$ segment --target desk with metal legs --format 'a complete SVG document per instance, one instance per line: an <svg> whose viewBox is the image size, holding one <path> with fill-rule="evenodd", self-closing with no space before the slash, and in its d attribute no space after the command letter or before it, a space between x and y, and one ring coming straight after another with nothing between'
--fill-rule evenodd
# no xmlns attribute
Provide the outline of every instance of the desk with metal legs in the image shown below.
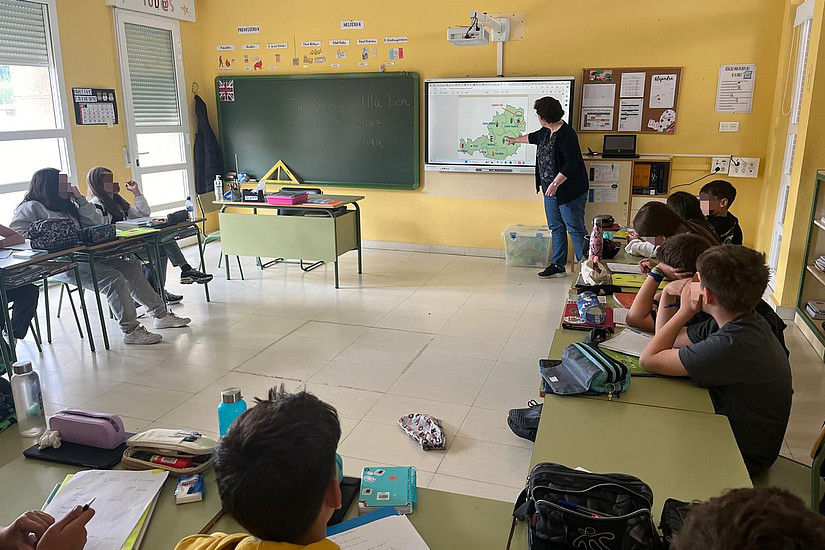
<svg viewBox="0 0 825 550"><path fill-rule="evenodd" d="M252 256L259 259L259 266L263 268L281 262L286 258L300 259L302 267L306 272L319 266L323 262L334 262L334 276L335 288L339 288L338 257L351 250L356 250L358 254L358 273L362 274L360 207L357 202L364 196L309 195L309 200L318 199L337 202L337 204L322 204L274 205L258 202L241 202L215 201L221 206L220 217L221 242L226 262L227 279L230 279L228 255ZM301 213L305 215L276 215L279 210ZM276 260L266 263L260 262L260 257L270 257ZM308 266L303 265L304 258L316 261ZM253 213L233 212L229 209L244 209ZM341 209L351 204L355 209Z"/></svg>

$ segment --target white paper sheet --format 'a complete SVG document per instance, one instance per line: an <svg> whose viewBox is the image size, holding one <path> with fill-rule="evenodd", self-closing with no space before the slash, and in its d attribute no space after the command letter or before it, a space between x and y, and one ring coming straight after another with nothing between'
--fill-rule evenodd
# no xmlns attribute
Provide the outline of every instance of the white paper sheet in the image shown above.
<svg viewBox="0 0 825 550"><path fill-rule="evenodd" d="M87 542L84 550L119 550L166 480L169 472L102 470L89 470L79 472L66 483L43 511L58 519L62 518L75 507L95 498L94 507L96 514L87 525Z"/></svg>
<svg viewBox="0 0 825 550"><path fill-rule="evenodd" d="M329 537L328 538L343 550L430 550L427 545L405 515L387 517Z"/></svg>
<svg viewBox="0 0 825 550"><path fill-rule="evenodd" d="M716 113L750 113L752 109L756 68L756 64L747 64L743 65L720 65L716 102Z"/></svg>
<svg viewBox="0 0 825 550"><path fill-rule="evenodd" d="M583 130L612 130L613 124L613 115L614 109L611 107L582 107L581 112L581 123L580 128Z"/></svg>
<svg viewBox="0 0 825 550"><path fill-rule="evenodd" d="M653 75L651 79L651 84L649 104L649 108L657 108L668 109L673 108L675 100L675 95L677 79L677 74L663 74L661 75Z"/></svg>
<svg viewBox="0 0 825 550"><path fill-rule="evenodd" d="M613 273L641 274L642 274L641 269L638 264L628 264L607 262L607 268Z"/></svg>
<svg viewBox="0 0 825 550"><path fill-rule="evenodd" d="M636 132L641 131L643 116L643 97L636 99L620 99L619 104L618 130L624 132Z"/></svg>
<svg viewBox="0 0 825 550"><path fill-rule="evenodd" d="M637 357L639 357L648 343L653 338L646 334L630 329L624 329L619 334L608 340L598 345L601 347L607 349L616 351Z"/></svg>
<svg viewBox="0 0 825 550"><path fill-rule="evenodd" d="M638 72L636 73L623 73L621 78L620 97L625 98L643 98L644 94L646 72Z"/></svg>
<svg viewBox="0 0 825 550"><path fill-rule="evenodd" d="M618 183L596 183L594 182L590 184L589 195L589 202L594 203L619 203Z"/></svg>
<svg viewBox="0 0 825 550"><path fill-rule="evenodd" d="M620 171L619 164L615 163L609 163L591 162L589 166L590 176L590 182L618 182L620 178Z"/></svg>
<svg viewBox="0 0 825 550"><path fill-rule="evenodd" d="M627 316L629 312L629 309L617 307L613 309L613 319L615 324L623 325L627 326Z"/></svg>
<svg viewBox="0 0 825 550"><path fill-rule="evenodd" d="M584 84L583 89L582 107L613 107L614 102L616 84Z"/></svg>

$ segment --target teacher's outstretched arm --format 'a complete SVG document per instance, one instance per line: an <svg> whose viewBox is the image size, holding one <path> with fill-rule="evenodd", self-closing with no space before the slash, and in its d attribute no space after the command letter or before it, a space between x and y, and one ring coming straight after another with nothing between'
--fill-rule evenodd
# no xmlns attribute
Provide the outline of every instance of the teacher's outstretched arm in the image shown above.
<svg viewBox="0 0 825 550"><path fill-rule="evenodd" d="M529 138L527 134L526 134L515 137L506 137L508 144L521 143L529 143Z"/></svg>

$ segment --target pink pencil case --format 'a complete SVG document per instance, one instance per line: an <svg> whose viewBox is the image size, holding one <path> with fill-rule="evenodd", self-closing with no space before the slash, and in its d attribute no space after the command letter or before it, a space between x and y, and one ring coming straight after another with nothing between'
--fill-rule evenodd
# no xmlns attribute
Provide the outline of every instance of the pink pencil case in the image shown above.
<svg viewBox="0 0 825 550"><path fill-rule="evenodd" d="M62 441L107 449L113 449L124 443L126 439L123 421L119 416L112 414L79 409L66 409L52 416L49 423L50 429L58 432Z"/></svg>

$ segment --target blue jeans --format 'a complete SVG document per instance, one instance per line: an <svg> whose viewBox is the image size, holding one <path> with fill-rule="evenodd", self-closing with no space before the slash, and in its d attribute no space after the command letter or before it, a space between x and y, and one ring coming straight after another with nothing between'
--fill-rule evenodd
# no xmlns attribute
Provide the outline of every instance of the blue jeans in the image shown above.
<svg viewBox="0 0 825 550"><path fill-rule="evenodd" d="M544 196L545 210L548 226L552 233L552 263L563 267L567 263L568 249L567 232L569 232L573 244L576 260L580 261L585 255L584 244L584 238L587 233L584 219L588 193L584 193L569 202L559 205L555 197Z"/></svg>

